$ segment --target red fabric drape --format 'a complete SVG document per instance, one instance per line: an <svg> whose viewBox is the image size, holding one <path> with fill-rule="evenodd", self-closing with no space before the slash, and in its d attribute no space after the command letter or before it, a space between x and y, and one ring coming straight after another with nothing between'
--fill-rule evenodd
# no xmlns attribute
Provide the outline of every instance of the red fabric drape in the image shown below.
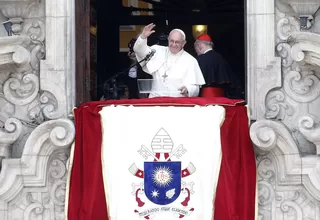
<svg viewBox="0 0 320 220"><path fill-rule="evenodd" d="M255 212L256 167L253 149L249 136L248 120L245 106L243 106L244 102L240 100L232 100L220 97L218 98L160 98L133 100L112 100L101 102L95 102L85 103L75 110L76 132L75 147L73 165L71 174L69 194L68 215L68 220L87 220L108 219L107 208L104 191L102 174L101 159L101 137L102 133L101 128L99 111L105 105L115 104L124 105L134 104L139 106L154 105L165 105L184 106L217 104L225 106L226 110L226 118L221 129L222 153L222 159L220 173L215 201L215 220L253 220Z"/></svg>
<svg viewBox="0 0 320 220"><path fill-rule="evenodd" d="M88 107L95 107L103 105L112 105L110 104L119 105L136 105L141 106L150 105L188 105L192 106L197 105L203 106L208 105L219 105L228 106L243 105L246 103L242 100L238 99L230 99L223 97L207 97L203 98L203 97L181 98L159 97L155 97L157 98L138 99L122 100L115 100L101 101L91 102L85 103L79 106L79 108Z"/></svg>
<svg viewBox="0 0 320 220"><path fill-rule="evenodd" d="M83 107L75 109L76 132L73 165L71 175L69 193L68 216L68 220L107 220L108 218L106 202L102 175L101 152L102 135L100 121L100 116L98 113L101 108L97 106L87 107Z"/></svg>
<svg viewBox="0 0 320 220"><path fill-rule="evenodd" d="M223 88L209 87L205 87L201 89L201 97L224 97L224 90Z"/></svg>
<svg viewBox="0 0 320 220"><path fill-rule="evenodd" d="M219 179L216 191L215 208L214 219L219 220L253 220L255 216L255 205L256 171L255 157L252 144L249 135L247 111L245 106L236 106L232 107L226 106L226 118L221 128L221 135L222 157Z"/></svg>

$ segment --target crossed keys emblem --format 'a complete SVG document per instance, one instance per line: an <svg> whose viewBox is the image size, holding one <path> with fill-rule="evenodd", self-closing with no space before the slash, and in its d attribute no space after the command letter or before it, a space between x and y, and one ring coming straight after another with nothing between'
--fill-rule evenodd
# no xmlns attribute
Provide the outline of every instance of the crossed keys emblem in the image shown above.
<svg viewBox="0 0 320 220"><path fill-rule="evenodd" d="M159 161L159 159L148 149L143 145L142 145L138 152L145 160L148 160L149 157L153 157L155 159L153 160ZM184 145L179 145L174 151L173 153L169 155L169 157L164 161L170 161L171 157L175 156L179 160L186 151L186 149L182 146Z"/></svg>
<svg viewBox="0 0 320 220"><path fill-rule="evenodd" d="M186 168L182 169L181 166L181 162L177 161L170 161L174 158L178 160L188 151L181 144L175 148L172 140L168 133L162 128L161 128L154 137L151 143L151 151L143 144L138 151L138 152L145 161L144 164L144 169L148 171L147 174L134 163L129 168L129 172L140 179L144 179L144 183L142 182L138 184L132 183L133 192L132 193L135 197L138 207L144 207L145 202L140 199L139 195L145 193L146 197L152 202L159 205L165 205L173 202L180 196L180 192L187 195L181 204L190 214L195 209L187 207L192 195L194 192L193 188L194 182L187 183L181 180L181 179L192 175L196 170L195 166L190 162ZM180 213L178 218L182 218L186 215ZM141 212L135 209L135 212L141 216ZM143 215L147 220L151 217L148 215Z"/></svg>

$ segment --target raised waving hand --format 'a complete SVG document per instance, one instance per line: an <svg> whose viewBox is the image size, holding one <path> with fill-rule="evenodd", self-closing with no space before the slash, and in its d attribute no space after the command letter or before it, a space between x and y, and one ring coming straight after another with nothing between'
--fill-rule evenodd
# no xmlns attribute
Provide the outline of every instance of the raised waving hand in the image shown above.
<svg viewBox="0 0 320 220"><path fill-rule="evenodd" d="M155 26L156 25L152 23L150 24L149 24L143 28L141 35L142 38L144 39L148 38L151 34L155 32L153 29Z"/></svg>

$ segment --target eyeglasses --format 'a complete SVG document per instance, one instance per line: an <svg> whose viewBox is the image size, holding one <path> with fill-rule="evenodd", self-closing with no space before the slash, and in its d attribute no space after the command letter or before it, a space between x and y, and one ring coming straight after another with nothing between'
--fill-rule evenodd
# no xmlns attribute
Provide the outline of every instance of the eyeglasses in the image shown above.
<svg viewBox="0 0 320 220"><path fill-rule="evenodd" d="M176 41L169 39L168 40L170 44L173 44L180 45L184 42L182 41Z"/></svg>

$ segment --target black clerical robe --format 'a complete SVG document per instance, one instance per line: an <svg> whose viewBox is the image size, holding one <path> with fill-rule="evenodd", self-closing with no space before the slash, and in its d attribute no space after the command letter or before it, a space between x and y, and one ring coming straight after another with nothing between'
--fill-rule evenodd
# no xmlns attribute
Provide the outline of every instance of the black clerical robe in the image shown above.
<svg viewBox="0 0 320 220"><path fill-rule="evenodd" d="M217 52L213 50L210 50L205 53L198 56L197 59L205 80L206 84L204 87L209 86L226 88L231 87L239 87L239 82L237 78L233 72L231 68L224 58Z"/></svg>

